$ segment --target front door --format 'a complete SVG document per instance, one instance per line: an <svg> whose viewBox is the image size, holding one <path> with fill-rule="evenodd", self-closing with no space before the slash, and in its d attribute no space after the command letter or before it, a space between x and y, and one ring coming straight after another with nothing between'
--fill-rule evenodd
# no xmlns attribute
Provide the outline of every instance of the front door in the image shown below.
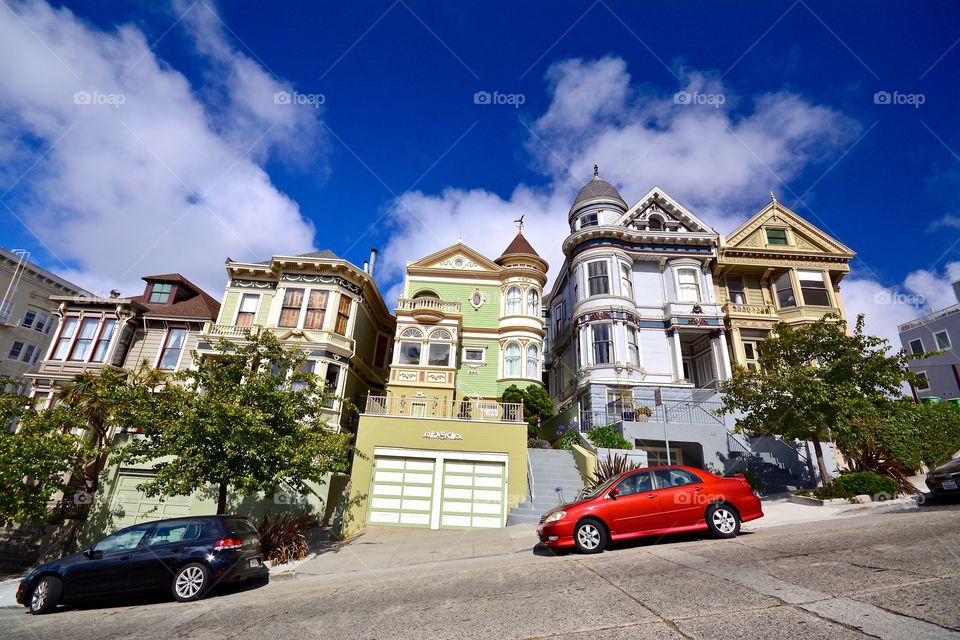
<svg viewBox="0 0 960 640"><path fill-rule="evenodd" d="M64 585L64 596L68 599L82 599L89 596L120 593L127 590L132 557L136 550L140 547L153 525L149 523L123 529L103 539L93 546L88 558L81 559L70 571Z"/></svg>
<svg viewBox="0 0 960 640"><path fill-rule="evenodd" d="M693 526L703 519L706 506L704 492L705 486L701 479L692 473L683 469L671 468L657 469L652 472L656 481L664 519L668 527L676 527Z"/></svg>
<svg viewBox="0 0 960 640"><path fill-rule="evenodd" d="M660 501L649 472L643 471L626 476L615 486L616 496L609 499L607 503L608 520L614 535L627 535L660 528L664 525Z"/></svg>

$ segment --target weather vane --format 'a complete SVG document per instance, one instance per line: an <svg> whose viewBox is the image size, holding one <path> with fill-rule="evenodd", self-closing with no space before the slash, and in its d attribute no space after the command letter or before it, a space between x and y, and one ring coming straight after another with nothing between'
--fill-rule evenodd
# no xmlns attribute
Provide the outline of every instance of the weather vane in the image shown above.
<svg viewBox="0 0 960 640"><path fill-rule="evenodd" d="M514 223L518 225L518 230L522 230L524 224L524 220L525 214L521 214L520 218L514 220Z"/></svg>

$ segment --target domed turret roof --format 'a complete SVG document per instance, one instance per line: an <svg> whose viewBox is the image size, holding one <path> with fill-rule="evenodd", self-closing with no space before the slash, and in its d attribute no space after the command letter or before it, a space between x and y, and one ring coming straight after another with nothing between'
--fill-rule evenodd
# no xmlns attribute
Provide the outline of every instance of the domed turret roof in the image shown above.
<svg viewBox="0 0 960 640"><path fill-rule="evenodd" d="M629 207L614 186L608 182L600 178L597 165L594 165L594 177L580 190L571 208L571 212L575 210L583 203L598 199L602 199L615 202L621 205L625 211Z"/></svg>

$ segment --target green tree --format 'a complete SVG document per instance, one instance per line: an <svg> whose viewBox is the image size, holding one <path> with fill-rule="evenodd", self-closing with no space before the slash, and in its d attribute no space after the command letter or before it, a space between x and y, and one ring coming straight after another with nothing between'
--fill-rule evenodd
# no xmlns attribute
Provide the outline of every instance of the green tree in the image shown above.
<svg viewBox="0 0 960 640"><path fill-rule="evenodd" d="M273 492L283 483L298 491L306 490L305 482L322 482L327 473L347 470L351 435L334 433L328 429L322 410L332 399L316 376L305 370L306 356L295 348L286 348L272 332L248 333L243 344L220 340L212 357L194 356L195 368L174 374L170 385L131 404L124 419L144 434L123 446L121 460L143 463L155 461L156 476L139 487L150 496L186 495L212 485L218 488L218 514L225 511L229 486L240 493Z"/></svg>
<svg viewBox="0 0 960 640"><path fill-rule="evenodd" d="M504 390L501 402L522 404L524 409L524 418L528 423L528 431L531 436L537 435L538 425L540 421L550 418L554 415L553 403L547 392L542 386L533 384L521 390L517 385L513 384Z"/></svg>
<svg viewBox="0 0 960 640"><path fill-rule="evenodd" d="M846 324L834 316L797 328L782 323L778 324L772 337L763 344L758 360L760 367L757 371L738 369L722 389L724 393L721 413L739 413L735 427L752 435L776 435L789 440L808 440L813 443L822 482L829 483L829 474L824 460L821 442L832 438L839 442L852 441L862 430L864 416L872 415L902 394L902 385L911 377L906 368L907 357L902 350L888 355L888 340L863 334L863 315L857 318L853 333L846 332Z"/></svg>

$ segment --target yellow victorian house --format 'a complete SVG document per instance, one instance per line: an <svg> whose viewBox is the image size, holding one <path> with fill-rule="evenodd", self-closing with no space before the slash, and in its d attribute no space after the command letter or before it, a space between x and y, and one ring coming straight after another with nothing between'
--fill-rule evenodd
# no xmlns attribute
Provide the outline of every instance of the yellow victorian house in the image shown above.
<svg viewBox="0 0 960 640"><path fill-rule="evenodd" d="M748 369L756 369L760 346L778 322L796 325L810 324L831 313L846 319L840 292L840 282L849 271L849 261L856 255L853 251L782 204L771 193L771 202L731 234L721 238L714 274L717 298L723 304L731 357L735 364Z"/></svg>

